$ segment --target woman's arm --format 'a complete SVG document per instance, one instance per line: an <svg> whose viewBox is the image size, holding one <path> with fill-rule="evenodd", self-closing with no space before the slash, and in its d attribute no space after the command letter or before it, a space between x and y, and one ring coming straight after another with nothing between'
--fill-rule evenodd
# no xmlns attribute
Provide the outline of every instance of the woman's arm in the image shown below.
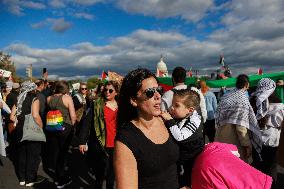
<svg viewBox="0 0 284 189"><path fill-rule="evenodd" d="M38 99L34 101L33 100L32 107L32 115L35 121L39 127L43 128L43 124L39 113L40 107L40 103Z"/></svg>
<svg viewBox="0 0 284 189"><path fill-rule="evenodd" d="M75 125L76 121L76 115L73 101L71 97L67 95L65 95L66 100L67 100L69 112L72 124L73 125Z"/></svg>
<svg viewBox="0 0 284 189"><path fill-rule="evenodd" d="M138 189L138 176L137 163L135 158L132 152L127 146L122 143L118 141L115 141L114 163L114 166L116 178L116 183L117 189Z"/></svg>
<svg viewBox="0 0 284 189"><path fill-rule="evenodd" d="M47 99L47 104L50 102L51 98L51 96L48 96Z"/></svg>
<svg viewBox="0 0 284 189"><path fill-rule="evenodd" d="M10 116L10 120L13 122L15 122L16 118L16 107L17 106L13 105L12 110Z"/></svg>

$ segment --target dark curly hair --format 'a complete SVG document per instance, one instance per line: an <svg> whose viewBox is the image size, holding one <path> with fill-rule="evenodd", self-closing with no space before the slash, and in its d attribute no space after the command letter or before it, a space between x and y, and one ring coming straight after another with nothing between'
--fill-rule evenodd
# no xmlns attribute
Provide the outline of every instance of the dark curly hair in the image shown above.
<svg viewBox="0 0 284 189"><path fill-rule="evenodd" d="M118 99L118 105L117 122L117 126L120 127L125 123L126 123L136 118L137 118L138 114L137 113L137 109L131 105L130 100L132 98L137 96L137 93L140 89L142 85L142 81L148 78L154 77L152 78L154 78L158 81L156 77L153 73L146 69L142 68L139 68L129 72L125 77L122 82Z"/></svg>

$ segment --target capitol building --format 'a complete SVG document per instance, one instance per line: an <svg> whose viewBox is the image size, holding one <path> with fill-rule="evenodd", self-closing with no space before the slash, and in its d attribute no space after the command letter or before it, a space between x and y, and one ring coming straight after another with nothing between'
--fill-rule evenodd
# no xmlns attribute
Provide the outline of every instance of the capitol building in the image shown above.
<svg viewBox="0 0 284 189"><path fill-rule="evenodd" d="M157 63L157 71L156 76L159 77L168 77L168 70L165 62L164 61L164 57L161 55L160 61Z"/></svg>

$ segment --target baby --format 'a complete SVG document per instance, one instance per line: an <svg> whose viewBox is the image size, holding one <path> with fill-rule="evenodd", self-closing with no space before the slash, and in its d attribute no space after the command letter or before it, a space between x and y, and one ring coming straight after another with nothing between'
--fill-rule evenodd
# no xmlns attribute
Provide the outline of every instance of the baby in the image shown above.
<svg viewBox="0 0 284 189"><path fill-rule="evenodd" d="M200 109L200 98L198 93L189 89L182 89L180 90L174 90L174 94L172 102L172 105L170 109L170 113L165 112L161 113L161 117L165 120L165 124L170 131L172 135L178 143L180 150L180 157L178 165L180 171L179 176L179 181L180 187L187 188L191 186L191 173L194 162L197 156L202 151L204 146L204 142L202 130L203 130L201 123L201 116L197 113Z"/></svg>

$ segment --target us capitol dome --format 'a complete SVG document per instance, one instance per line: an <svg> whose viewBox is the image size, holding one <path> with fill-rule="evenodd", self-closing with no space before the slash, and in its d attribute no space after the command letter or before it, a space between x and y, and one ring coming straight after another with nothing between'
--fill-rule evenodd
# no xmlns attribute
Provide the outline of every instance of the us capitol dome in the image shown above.
<svg viewBox="0 0 284 189"><path fill-rule="evenodd" d="M166 64L164 61L164 57L161 55L160 61L157 63L157 72L158 72L160 73L156 75L159 77L168 77L168 72Z"/></svg>

